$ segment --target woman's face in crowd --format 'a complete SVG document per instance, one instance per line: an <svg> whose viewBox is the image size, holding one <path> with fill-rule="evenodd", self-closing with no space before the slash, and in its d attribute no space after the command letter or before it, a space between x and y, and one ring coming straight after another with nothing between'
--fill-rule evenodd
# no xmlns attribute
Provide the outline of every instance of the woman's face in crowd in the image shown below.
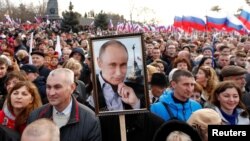
<svg viewBox="0 0 250 141"><path fill-rule="evenodd" d="M9 93L11 89L15 86L16 82L17 83L21 81L17 78L13 78L11 79L7 82L6 83L6 88L8 93Z"/></svg>
<svg viewBox="0 0 250 141"><path fill-rule="evenodd" d="M1 45L1 50L3 50L7 49L7 45L5 44L1 44L0 47Z"/></svg>
<svg viewBox="0 0 250 141"><path fill-rule="evenodd" d="M52 54L52 56L55 52L56 51L52 48L49 48L48 50L48 54Z"/></svg>
<svg viewBox="0 0 250 141"><path fill-rule="evenodd" d="M11 60L13 60L13 56L8 52L4 52L6 51L2 52L2 55L4 55L10 59Z"/></svg>
<svg viewBox="0 0 250 141"><path fill-rule="evenodd" d="M160 73L161 71L163 74L164 70L164 65L161 63L157 63L160 69Z"/></svg>
<svg viewBox="0 0 250 141"><path fill-rule="evenodd" d="M227 88L225 91L220 93L217 98L220 103L220 108L225 112L231 111L232 112L236 107L239 103L240 99L238 91L237 92L236 88Z"/></svg>
<svg viewBox="0 0 250 141"><path fill-rule="evenodd" d="M80 78L81 74L81 69L75 69L74 71L73 69L75 80L78 80Z"/></svg>
<svg viewBox="0 0 250 141"><path fill-rule="evenodd" d="M197 74L196 75L196 82L198 82L200 84L206 82L207 80L205 73L203 70L199 69Z"/></svg>
<svg viewBox="0 0 250 141"><path fill-rule="evenodd" d="M57 66L59 62L57 58L52 58L51 63L52 66Z"/></svg>
<svg viewBox="0 0 250 141"><path fill-rule="evenodd" d="M205 66L209 66L212 67L212 59L207 59L205 60L203 65Z"/></svg>
<svg viewBox="0 0 250 141"><path fill-rule="evenodd" d="M1 66L0 64L0 78L3 78L7 73L7 68L8 68L6 64L2 64Z"/></svg>
<svg viewBox="0 0 250 141"><path fill-rule="evenodd" d="M20 110L25 109L31 102L32 104L33 98L31 94L27 89L26 86L23 86L18 89L14 90L11 94L11 105L12 105L14 109L18 109Z"/></svg>
<svg viewBox="0 0 250 141"><path fill-rule="evenodd" d="M200 102L201 98L201 93L199 92L194 91L191 96L190 98L198 102Z"/></svg>
<svg viewBox="0 0 250 141"><path fill-rule="evenodd" d="M72 57L77 60L80 61L81 61L82 57L83 56L79 53L77 52L75 53L74 53Z"/></svg>
<svg viewBox="0 0 250 141"><path fill-rule="evenodd" d="M180 62L177 64L177 68L183 70L188 70L188 67L186 63L184 62Z"/></svg>

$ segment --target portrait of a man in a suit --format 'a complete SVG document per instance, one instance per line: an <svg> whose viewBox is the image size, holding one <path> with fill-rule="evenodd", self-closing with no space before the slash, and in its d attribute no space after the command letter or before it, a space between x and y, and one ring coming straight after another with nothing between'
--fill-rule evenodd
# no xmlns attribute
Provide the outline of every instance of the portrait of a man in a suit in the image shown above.
<svg viewBox="0 0 250 141"><path fill-rule="evenodd" d="M97 89L98 97L99 111L116 111L134 109L138 109L145 108L145 101L144 92L142 91L141 86L134 84L136 83L131 83L125 82L128 66L129 55L128 51L126 47L122 42L117 40L111 39L101 45L97 59L97 64L100 70L98 74L96 74Z"/></svg>

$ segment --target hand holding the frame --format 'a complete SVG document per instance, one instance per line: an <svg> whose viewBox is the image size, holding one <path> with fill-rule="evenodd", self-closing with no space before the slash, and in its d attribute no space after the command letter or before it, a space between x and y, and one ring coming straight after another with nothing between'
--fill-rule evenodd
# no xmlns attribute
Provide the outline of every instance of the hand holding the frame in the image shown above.
<svg viewBox="0 0 250 141"><path fill-rule="evenodd" d="M131 87L129 87L123 83L120 83L118 86L118 93L121 97L122 101L127 104L128 104L135 109L138 108L140 108L140 101L137 97L134 91Z"/></svg>

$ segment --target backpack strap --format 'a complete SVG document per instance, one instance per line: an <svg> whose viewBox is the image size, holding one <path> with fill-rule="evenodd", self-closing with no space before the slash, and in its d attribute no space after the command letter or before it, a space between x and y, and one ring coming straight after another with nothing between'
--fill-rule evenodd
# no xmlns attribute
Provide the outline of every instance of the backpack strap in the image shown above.
<svg viewBox="0 0 250 141"><path fill-rule="evenodd" d="M174 116L167 103L163 102L161 102L164 106L168 113L170 117L170 119L176 119L176 117Z"/></svg>

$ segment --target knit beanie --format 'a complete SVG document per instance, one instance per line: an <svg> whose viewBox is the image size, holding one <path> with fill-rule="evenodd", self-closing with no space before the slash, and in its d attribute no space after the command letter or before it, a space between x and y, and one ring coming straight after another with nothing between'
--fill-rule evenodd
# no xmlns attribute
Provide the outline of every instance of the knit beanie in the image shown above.
<svg viewBox="0 0 250 141"><path fill-rule="evenodd" d="M208 47L203 47L202 50L203 53L205 50L210 50L213 54L214 51L212 47L206 46Z"/></svg>

